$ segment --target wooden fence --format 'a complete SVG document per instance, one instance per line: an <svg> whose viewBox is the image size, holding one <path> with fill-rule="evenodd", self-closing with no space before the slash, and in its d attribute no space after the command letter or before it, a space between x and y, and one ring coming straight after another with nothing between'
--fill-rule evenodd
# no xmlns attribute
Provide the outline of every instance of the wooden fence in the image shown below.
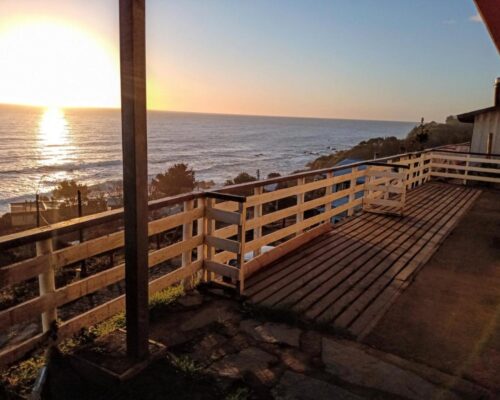
<svg viewBox="0 0 500 400"><path fill-rule="evenodd" d="M150 279L150 295L171 286L200 276L207 281L215 280L225 285L233 285L243 292L245 279L271 261L326 230L332 221L355 214L362 207L366 176L374 169L391 169L390 165L406 167L405 189L415 188L433 178L500 183L499 172L500 157L476 154L451 152L446 149L434 149L416 153L409 153L377 160L390 166L381 167L363 162L226 187L216 193L206 192L191 193L150 202L149 234L150 238L149 267L166 266L166 271ZM0 351L0 364L10 364L49 338L56 320L58 340L63 339L124 310L124 295L120 294L66 320L58 319L58 310L123 281L125 272L123 263L111 262L109 267L91 275L57 286L56 282L58 273L87 260L112 254L123 249L124 241L122 226L123 210L114 210L0 237L0 251L35 247L37 252L33 256L0 269L0 290L38 279L38 295L0 311L0 332L8 330L14 331L25 323L41 318L41 331L28 339ZM58 239L83 230L90 239L69 245L61 245ZM377 179L369 183L381 187L389 184L392 175L377 174ZM99 235L100 227L112 226L114 231ZM168 232L178 232L168 242L161 238ZM264 253L265 246L274 246L273 250Z"/></svg>
<svg viewBox="0 0 500 400"><path fill-rule="evenodd" d="M480 153L460 152L440 149L436 149L428 154L432 167L430 177L446 178L450 179L461 180L464 184L468 182L486 182L496 184L500 183L500 155L496 155Z"/></svg>

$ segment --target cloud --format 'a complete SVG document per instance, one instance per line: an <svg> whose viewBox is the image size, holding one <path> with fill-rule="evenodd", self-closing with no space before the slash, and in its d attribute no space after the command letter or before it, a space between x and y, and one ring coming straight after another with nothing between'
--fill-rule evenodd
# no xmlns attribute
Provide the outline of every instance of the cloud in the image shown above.
<svg viewBox="0 0 500 400"><path fill-rule="evenodd" d="M475 22L479 22L479 23L483 22L482 18L479 13L476 13L476 14L470 17L469 18L470 21Z"/></svg>

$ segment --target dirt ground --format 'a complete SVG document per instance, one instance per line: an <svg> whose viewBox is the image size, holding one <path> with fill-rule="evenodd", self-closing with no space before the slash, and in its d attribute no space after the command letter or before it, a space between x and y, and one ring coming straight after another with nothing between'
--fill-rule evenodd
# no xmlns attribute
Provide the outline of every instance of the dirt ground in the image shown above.
<svg viewBox="0 0 500 400"><path fill-rule="evenodd" d="M423 363L451 374L463 376L495 391L500 395L500 191L484 191L480 197L431 259L420 272L413 283L400 297L365 340L365 343L382 350Z"/></svg>

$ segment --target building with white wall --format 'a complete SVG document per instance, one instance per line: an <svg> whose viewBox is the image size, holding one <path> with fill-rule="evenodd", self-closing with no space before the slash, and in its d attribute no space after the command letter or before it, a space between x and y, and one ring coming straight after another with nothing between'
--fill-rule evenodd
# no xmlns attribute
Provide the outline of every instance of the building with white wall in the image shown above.
<svg viewBox="0 0 500 400"><path fill-rule="evenodd" d="M494 106L461 114L457 116L459 121L474 124L473 130L473 134L471 142L471 152L494 154L500 154L500 78L496 78L495 87Z"/></svg>

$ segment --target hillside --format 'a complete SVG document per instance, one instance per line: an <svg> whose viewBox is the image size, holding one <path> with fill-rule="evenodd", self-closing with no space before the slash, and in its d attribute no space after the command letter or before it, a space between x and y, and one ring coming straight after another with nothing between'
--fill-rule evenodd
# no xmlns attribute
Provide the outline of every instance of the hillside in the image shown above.
<svg viewBox="0 0 500 400"><path fill-rule="evenodd" d="M372 159L375 157L385 157L401 153L423 150L424 149L448 144L461 143L470 141L472 136L472 124L465 124L460 122L454 117L448 117L445 123L438 123L433 121L428 123L424 123L414 127L407 135L405 139L397 139L396 137L376 138L361 142L349 150L340 151L320 157L311 162L307 166L311 169L318 169L334 166L341 161L347 158L361 160Z"/></svg>

